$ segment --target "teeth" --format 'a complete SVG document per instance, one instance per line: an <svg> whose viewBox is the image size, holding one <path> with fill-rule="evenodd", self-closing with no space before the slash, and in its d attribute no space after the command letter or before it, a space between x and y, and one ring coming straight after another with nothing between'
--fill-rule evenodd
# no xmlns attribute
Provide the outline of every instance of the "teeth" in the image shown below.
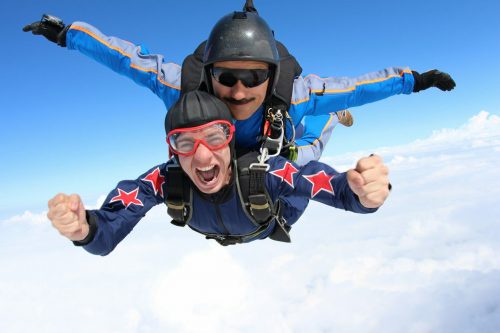
<svg viewBox="0 0 500 333"><path fill-rule="evenodd" d="M209 171L215 167L216 166L212 164L212 165L205 167L201 168L197 168L197 170L205 172L205 171Z"/></svg>

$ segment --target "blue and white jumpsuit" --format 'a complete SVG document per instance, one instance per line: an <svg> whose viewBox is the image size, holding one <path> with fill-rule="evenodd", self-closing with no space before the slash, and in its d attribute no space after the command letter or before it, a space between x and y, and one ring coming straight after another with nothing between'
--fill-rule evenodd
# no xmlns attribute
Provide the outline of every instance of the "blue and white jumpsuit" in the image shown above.
<svg viewBox="0 0 500 333"><path fill-rule="evenodd" d="M303 165L312 160L318 160L338 120L334 112L376 101L398 94L409 94L413 91L414 79L409 68L392 67L353 78L343 77L336 78L332 77L322 78L315 75L299 76L294 82L291 104L289 112L296 128L300 128L300 136L295 139L298 150L297 164ZM69 28L66 41L68 49L77 50L117 72L130 78L138 84L148 88L161 98L168 110L177 100L180 95L181 68L177 63L165 62L162 55L150 54L146 48L115 37L107 36L91 25L81 22L74 22ZM236 147L257 148L264 112L256 112L248 119L236 122Z"/></svg>

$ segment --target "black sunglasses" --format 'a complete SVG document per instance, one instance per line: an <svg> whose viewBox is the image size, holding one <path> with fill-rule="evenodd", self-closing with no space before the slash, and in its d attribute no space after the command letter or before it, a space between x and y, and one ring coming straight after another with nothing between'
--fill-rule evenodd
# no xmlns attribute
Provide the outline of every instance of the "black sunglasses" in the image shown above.
<svg viewBox="0 0 500 333"><path fill-rule="evenodd" d="M270 69L234 69L218 67L212 67L210 71L214 79L221 84L228 87L233 87L240 80L244 86L248 88L252 88L260 85L266 81L270 77L271 71Z"/></svg>

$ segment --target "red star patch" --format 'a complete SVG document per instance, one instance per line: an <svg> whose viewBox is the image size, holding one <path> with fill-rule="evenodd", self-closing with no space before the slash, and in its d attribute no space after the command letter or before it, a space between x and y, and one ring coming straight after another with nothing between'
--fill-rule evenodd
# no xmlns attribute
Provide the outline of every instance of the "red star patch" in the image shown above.
<svg viewBox="0 0 500 333"><path fill-rule="evenodd" d="M129 205L134 204L139 206L143 206L143 205L142 201L137 198L137 196L139 192L139 187L136 188L136 189L129 192L123 191L122 189L118 188L118 195L114 197L110 200L110 203L114 202L121 201L123 205L124 205L127 209Z"/></svg>
<svg viewBox="0 0 500 333"><path fill-rule="evenodd" d="M298 168L297 170L291 163L287 161L283 167L282 169L272 171L270 173L278 177L283 181L284 181L289 184L292 188L294 187L293 180L293 175L298 172Z"/></svg>
<svg viewBox="0 0 500 333"><path fill-rule="evenodd" d="M159 192L161 197L163 197L163 185L165 182L165 177L160 174L160 171L158 166L157 168L147 175L144 179L140 179L145 182L150 182L154 190L155 196Z"/></svg>
<svg viewBox="0 0 500 333"><path fill-rule="evenodd" d="M321 171L313 175L307 175L309 176L303 175L304 179L305 177L312 185L311 194L311 198L314 198L320 191L324 191L334 195L333 185L332 187L331 180L333 179L334 175L330 176L327 175L324 170L321 170Z"/></svg>

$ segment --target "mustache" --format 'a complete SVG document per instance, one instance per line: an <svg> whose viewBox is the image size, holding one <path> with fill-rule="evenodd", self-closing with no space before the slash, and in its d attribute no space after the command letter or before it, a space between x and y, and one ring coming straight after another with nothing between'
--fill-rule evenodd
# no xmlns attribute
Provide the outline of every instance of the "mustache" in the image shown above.
<svg viewBox="0 0 500 333"><path fill-rule="evenodd" d="M229 97L224 97L223 100L231 104L240 105L246 104L255 100L255 97L246 99L241 99L237 100L233 98Z"/></svg>

